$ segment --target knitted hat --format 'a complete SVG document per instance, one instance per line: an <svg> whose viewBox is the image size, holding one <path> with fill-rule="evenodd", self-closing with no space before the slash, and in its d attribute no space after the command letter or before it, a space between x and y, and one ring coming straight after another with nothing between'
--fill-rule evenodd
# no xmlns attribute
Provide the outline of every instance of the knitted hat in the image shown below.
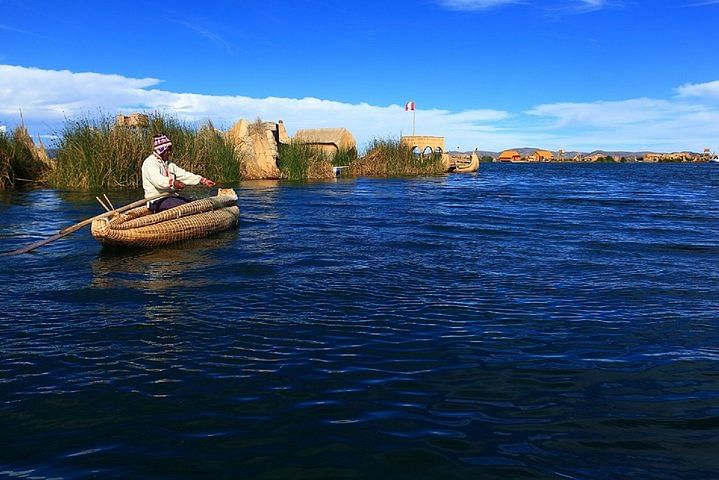
<svg viewBox="0 0 719 480"><path fill-rule="evenodd" d="M157 155L161 155L167 150L172 147L172 143L168 137L163 134L159 135L153 135L153 150Z"/></svg>

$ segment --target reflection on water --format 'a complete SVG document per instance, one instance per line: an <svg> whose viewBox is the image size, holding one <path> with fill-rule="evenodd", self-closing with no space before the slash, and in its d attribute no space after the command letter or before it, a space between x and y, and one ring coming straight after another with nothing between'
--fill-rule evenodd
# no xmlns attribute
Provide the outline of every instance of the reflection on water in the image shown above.
<svg viewBox="0 0 719 480"><path fill-rule="evenodd" d="M206 277L202 274L210 267L222 263L221 252L226 251L236 240L238 234L237 230L218 233L209 238L191 240L158 248L118 249L103 247L92 264L93 277L90 286L97 288L123 288L162 290L203 286L214 284L218 281Z"/></svg>

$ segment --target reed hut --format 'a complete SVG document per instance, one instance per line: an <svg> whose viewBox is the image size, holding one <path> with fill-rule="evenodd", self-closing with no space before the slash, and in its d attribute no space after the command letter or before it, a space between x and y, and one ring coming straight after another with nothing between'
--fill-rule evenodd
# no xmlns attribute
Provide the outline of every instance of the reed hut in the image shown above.
<svg viewBox="0 0 719 480"><path fill-rule="evenodd" d="M521 156L518 151L514 150L507 150L502 152L501 152L498 158L499 162L517 162L521 161Z"/></svg>
<svg viewBox="0 0 719 480"><path fill-rule="evenodd" d="M294 142L313 146L321 150L325 156L331 157L340 151L344 151L356 149L356 141L353 135L345 128L321 128L319 129L308 129L298 130L293 138Z"/></svg>
<svg viewBox="0 0 719 480"><path fill-rule="evenodd" d="M531 162L540 162L553 161L555 157L553 153L549 151L545 150L536 150L527 158Z"/></svg>

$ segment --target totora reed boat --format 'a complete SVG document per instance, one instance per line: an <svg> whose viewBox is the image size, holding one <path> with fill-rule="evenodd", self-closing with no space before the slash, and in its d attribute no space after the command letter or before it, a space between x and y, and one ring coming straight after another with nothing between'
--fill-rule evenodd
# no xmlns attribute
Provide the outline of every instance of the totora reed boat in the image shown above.
<svg viewBox="0 0 719 480"><path fill-rule="evenodd" d="M480 159L475 149L469 157L457 158L448 159L446 164L447 172L450 173L470 173L475 172L479 169L480 163Z"/></svg>
<svg viewBox="0 0 719 480"><path fill-rule="evenodd" d="M92 220L91 233L103 245L132 247L159 246L190 239L206 237L214 233L236 227L239 220L239 208L236 204L238 194L232 189L218 189L218 195L198 200L154 214L145 206L140 207L108 217Z"/></svg>

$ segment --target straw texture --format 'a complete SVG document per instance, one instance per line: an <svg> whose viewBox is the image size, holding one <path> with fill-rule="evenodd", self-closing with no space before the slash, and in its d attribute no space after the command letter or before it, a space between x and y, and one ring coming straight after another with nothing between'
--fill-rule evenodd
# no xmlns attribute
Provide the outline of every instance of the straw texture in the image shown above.
<svg viewBox="0 0 719 480"><path fill-rule="evenodd" d="M154 214L142 216L134 219L112 225L111 229L120 230L127 230L151 225L179 218L230 206L236 204L236 197L216 196L194 201L177 207Z"/></svg>
<svg viewBox="0 0 719 480"><path fill-rule="evenodd" d="M146 207L141 207L109 219L94 220L92 224L92 235L102 243L107 245L140 247L145 246L158 246L195 238L202 238L214 233L234 227L238 224L239 208L235 205L237 198L233 191L231 196L222 195L199 200L152 215Z"/></svg>

